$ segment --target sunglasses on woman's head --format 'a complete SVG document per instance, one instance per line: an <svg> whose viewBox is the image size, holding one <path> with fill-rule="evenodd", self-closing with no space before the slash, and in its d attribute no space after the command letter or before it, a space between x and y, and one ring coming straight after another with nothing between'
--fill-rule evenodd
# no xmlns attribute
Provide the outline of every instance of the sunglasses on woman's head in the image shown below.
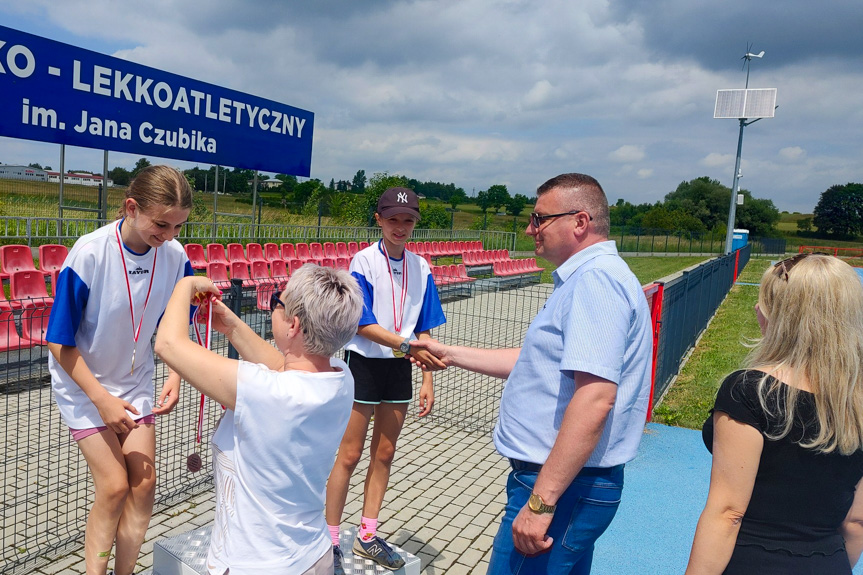
<svg viewBox="0 0 863 575"><path fill-rule="evenodd" d="M807 252L803 253L800 253L790 258L777 262L773 267L777 276L783 279L787 282L788 280L788 274L795 265L807 257L814 254Z"/></svg>

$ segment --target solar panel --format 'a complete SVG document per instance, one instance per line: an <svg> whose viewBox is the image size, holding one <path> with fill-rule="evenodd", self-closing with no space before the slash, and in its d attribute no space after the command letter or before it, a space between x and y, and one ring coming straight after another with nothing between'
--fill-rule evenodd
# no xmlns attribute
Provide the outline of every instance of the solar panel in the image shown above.
<svg viewBox="0 0 863 575"><path fill-rule="evenodd" d="M767 88L765 89L740 89L718 90L714 114L714 119L767 118L773 118L777 93L777 88Z"/></svg>

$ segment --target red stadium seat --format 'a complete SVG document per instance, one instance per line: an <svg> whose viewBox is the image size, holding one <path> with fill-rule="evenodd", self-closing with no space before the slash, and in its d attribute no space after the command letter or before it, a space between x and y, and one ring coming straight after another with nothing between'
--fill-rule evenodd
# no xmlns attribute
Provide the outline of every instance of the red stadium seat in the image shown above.
<svg viewBox="0 0 863 575"><path fill-rule="evenodd" d="M264 254L263 249L261 245L257 243L249 243L246 247L248 261L251 263L258 261L266 262L267 260Z"/></svg>
<svg viewBox="0 0 863 575"><path fill-rule="evenodd" d="M297 259L298 257L296 251L295 245L291 243L281 243L281 259L287 262L293 259Z"/></svg>
<svg viewBox="0 0 863 575"><path fill-rule="evenodd" d="M336 267L336 263L335 258L325 256L325 257L321 258L319 265L326 267L335 269Z"/></svg>
<svg viewBox="0 0 863 575"><path fill-rule="evenodd" d="M323 245L323 257L333 258L337 257L336 248L334 242L325 242Z"/></svg>
<svg viewBox="0 0 863 575"><path fill-rule="evenodd" d="M270 273L271 277L275 280L287 280L289 276L289 273L284 260L279 259L270 261Z"/></svg>
<svg viewBox="0 0 863 575"><path fill-rule="evenodd" d="M209 262L207 266L207 277L221 290L230 289L231 285L228 273L228 268L225 263L217 262Z"/></svg>
<svg viewBox="0 0 863 575"><path fill-rule="evenodd" d="M38 271L33 260L32 252L29 246L23 245L7 245L0 247L0 279L8 280L11 273L17 271Z"/></svg>
<svg viewBox="0 0 863 575"><path fill-rule="evenodd" d="M310 255L312 260L321 260L324 256L323 248L321 244L317 242L311 242L309 246Z"/></svg>
<svg viewBox="0 0 863 575"><path fill-rule="evenodd" d="M307 263L299 259L294 259L289 262L290 269L290 273L292 276L295 272L297 270L304 265Z"/></svg>
<svg viewBox="0 0 863 575"><path fill-rule="evenodd" d="M359 241L359 249L361 250L366 248L370 246L369 242L365 241L361 241L360 243Z"/></svg>
<svg viewBox="0 0 863 575"><path fill-rule="evenodd" d="M256 285L256 282L251 279L249 269L249 265L245 262L235 261L230 263L230 270L231 278L242 280L242 287L251 287Z"/></svg>
<svg viewBox="0 0 863 575"><path fill-rule="evenodd" d="M312 259L309 249L308 244L304 243L297 243L296 246L296 258L304 262Z"/></svg>
<svg viewBox="0 0 863 575"><path fill-rule="evenodd" d="M10 274L10 294L12 300L19 300L23 308L43 307L49 306L53 303L53 299L48 296L45 280L45 276L42 272L37 270L29 271L15 271Z"/></svg>
<svg viewBox="0 0 863 575"><path fill-rule="evenodd" d="M264 258L267 262L271 262L275 260L284 260L278 245L274 243L267 243L263 245L264 251ZM286 245L292 245L291 243Z"/></svg>
<svg viewBox="0 0 863 575"><path fill-rule="evenodd" d="M240 262L248 265L250 263L246 256L244 249L242 244L236 243L229 243L227 246L227 257L228 263Z"/></svg>
<svg viewBox="0 0 863 575"><path fill-rule="evenodd" d="M31 347L32 344L27 340L22 341L18 334L13 313L9 311L2 311L0 314L0 352L4 352L17 350Z"/></svg>
<svg viewBox="0 0 863 575"><path fill-rule="evenodd" d="M256 286L256 306L259 311L270 311L270 299L272 294L280 287L277 282L270 281L270 282L260 284Z"/></svg>
<svg viewBox="0 0 863 575"><path fill-rule="evenodd" d="M349 258L351 257L349 253L347 245L343 242L339 242L335 244L336 250L336 257L338 258L340 257Z"/></svg>
<svg viewBox="0 0 863 575"><path fill-rule="evenodd" d="M252 261L250 276L257 286L263 283L272 283L272 279L270 276L268 263L264 261Z"/></svg>
<svg viewBox="0 0 863 575"><path fill-rule="evenodd" d="M21 340L29 342L32 345L47 345L45 338L45 334L47 330L51 307L41 307L25 309L21 318L21 330L22 328Z"/></svg>
<svg viewBox="0 0 863 575"><path fill-rule="evenodd" d="M348 242L348 249L349 257L352 257L351 258L358 252L360 248L358 243L354 241L350 242Z"/></svg>
<svg viewBox="0 0 863 575"><path fill-rule="evenodd" d="M68 248L60 244L46 244L39 247L39 269L46 274L50 273L61 268L68 254Z"/></svg>
<svg viewBox="0 0 863 575"><path fill-rule="evenodd" d="M342 269L349 272L350 266L350 261L348 257L337 257L335 262L337 269Z"/></svg>
<svg viewBox="0 0 863 575"><path fill-rule="evenodd" d="M208 264L215 263L219 263L224 264L227 268L228 262L225 251L225 247L221 244L211 243L207 245L207 260Z"/></svg>
<svg viewBox="0 0 863 575"><path fill-rule="evenodd" d="M191 244L185 244L184 248L191 265L194 270L206 270L207 262L205 255L204 248L201 244L189 243Z"/></svg>

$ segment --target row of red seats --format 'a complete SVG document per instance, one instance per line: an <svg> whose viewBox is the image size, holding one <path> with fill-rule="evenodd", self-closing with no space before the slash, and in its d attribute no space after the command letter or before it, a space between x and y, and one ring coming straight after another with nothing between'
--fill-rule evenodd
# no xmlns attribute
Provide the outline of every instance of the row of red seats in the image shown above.
<svg viewBox="0 0 863 575"><path fill-rule="evenodd" d="M202 244L190 243L184 245L193 269L207 269L208 263L221 263L229 266L236 261L250 265L256 262L264 262L268 264L274 261L279 260L289 263L294 260L321 264L325 258L345 258L349 260L360 250L369 246L368 242L328 242L322 243L314 242L312 243L284 243L280 245L275 243L267 243L263 245L256 243L249 243L245 247L238 243L230 243L226 246L218 243L207 244L206 251Z"/></svg>
<svg viewBox="0 0 863 575"><path fill-rule="evenodd" d="M0 352L5 352L19 350L47 344L45 338L51 307L32 307L24 310L18 323L12 311L0 311Z"/></svg>
<svg viewBox="0 0 863 575"><path fill-rule="evenodd" d="M448 265L435 265L431 266L434 283L439 286L473 282L477 278L469 277L467 274L466 269L464 264L452 264Z"/></svg>
<svg viewBox="0 0 863 575"><path fill-rule="evenodd" d="M522 259L499 261L493 263L493 274L501 277L535 273L541 273L544 269L537 266L535 258Z"/></svg>
<svg viewBox="0 0 863 575"><path fill-rule="evenodd" d="M441 256L453 256L462 254L467 251L477 251L482 249L482 241L457 241L411 241L407 242L406 247L408 250L421 255L427 254L434 257Z"/></svg>
<svg viewBox="0 0 863 575"><path fill-rule="evenodd" d="M496 262L502 262L510 259L508 250L504 249L497 250L466 251L462 255L463 263L468 266L485 265L490 265Z"/></svg>
<svg viewBox="0 0 863 575"><path fill-rule="evenodd" d="M21 309L28 309L42 307L50 307L53 303L53 299L48 295L45 274L38 270L22 270L9 273L10 299L6 300L5 291L0 286L0 312L4 312Z"/></svg>
<svg viewBox="0 0 863 575"><path fill-rule="evenodd" d="M46 276L51 276L52 293L60 269L68 253L66 246L58 244L47 244L39 247L39 265L38 270L34 262L30 246L14 244L0 247L0 281L9 281L11 272L22 271L39 272Z"/></svg>

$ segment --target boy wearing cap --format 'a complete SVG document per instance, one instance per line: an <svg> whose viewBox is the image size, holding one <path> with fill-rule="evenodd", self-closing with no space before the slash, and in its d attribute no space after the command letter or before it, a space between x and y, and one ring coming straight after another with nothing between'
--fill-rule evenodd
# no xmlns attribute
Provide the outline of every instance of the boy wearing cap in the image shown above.
<svg viewBox="0 0 863 575"><path fill-rule="evenodd" d="M365 482L362 521L352 548L353 554L371 559L390 570L400 569L405 563L376 532L377 522L387 485L398 439L412 395L412 365L404 356L412 354L421 362L428 361L442 369L444 364L425 350L411 349L409 341L429 338L431 329L446 322L428 263L422 258L406 250L405 246L420 218L418 197L408 188L394 187L386 190L378 201L375 218L382 231L382 239L356 254L351 262L350 270L363 291L364 305L357 334L345 347L346 360L355 380L355 394L352 412L327 484L326 503L326 518L334 546L335 575L343 574L341 550L339 546L339 530L351 476L361 457L370 420L374 416L369 466ZM434 400L431 372L423 371L418 416L423 417L431 412Z"/></svg>

